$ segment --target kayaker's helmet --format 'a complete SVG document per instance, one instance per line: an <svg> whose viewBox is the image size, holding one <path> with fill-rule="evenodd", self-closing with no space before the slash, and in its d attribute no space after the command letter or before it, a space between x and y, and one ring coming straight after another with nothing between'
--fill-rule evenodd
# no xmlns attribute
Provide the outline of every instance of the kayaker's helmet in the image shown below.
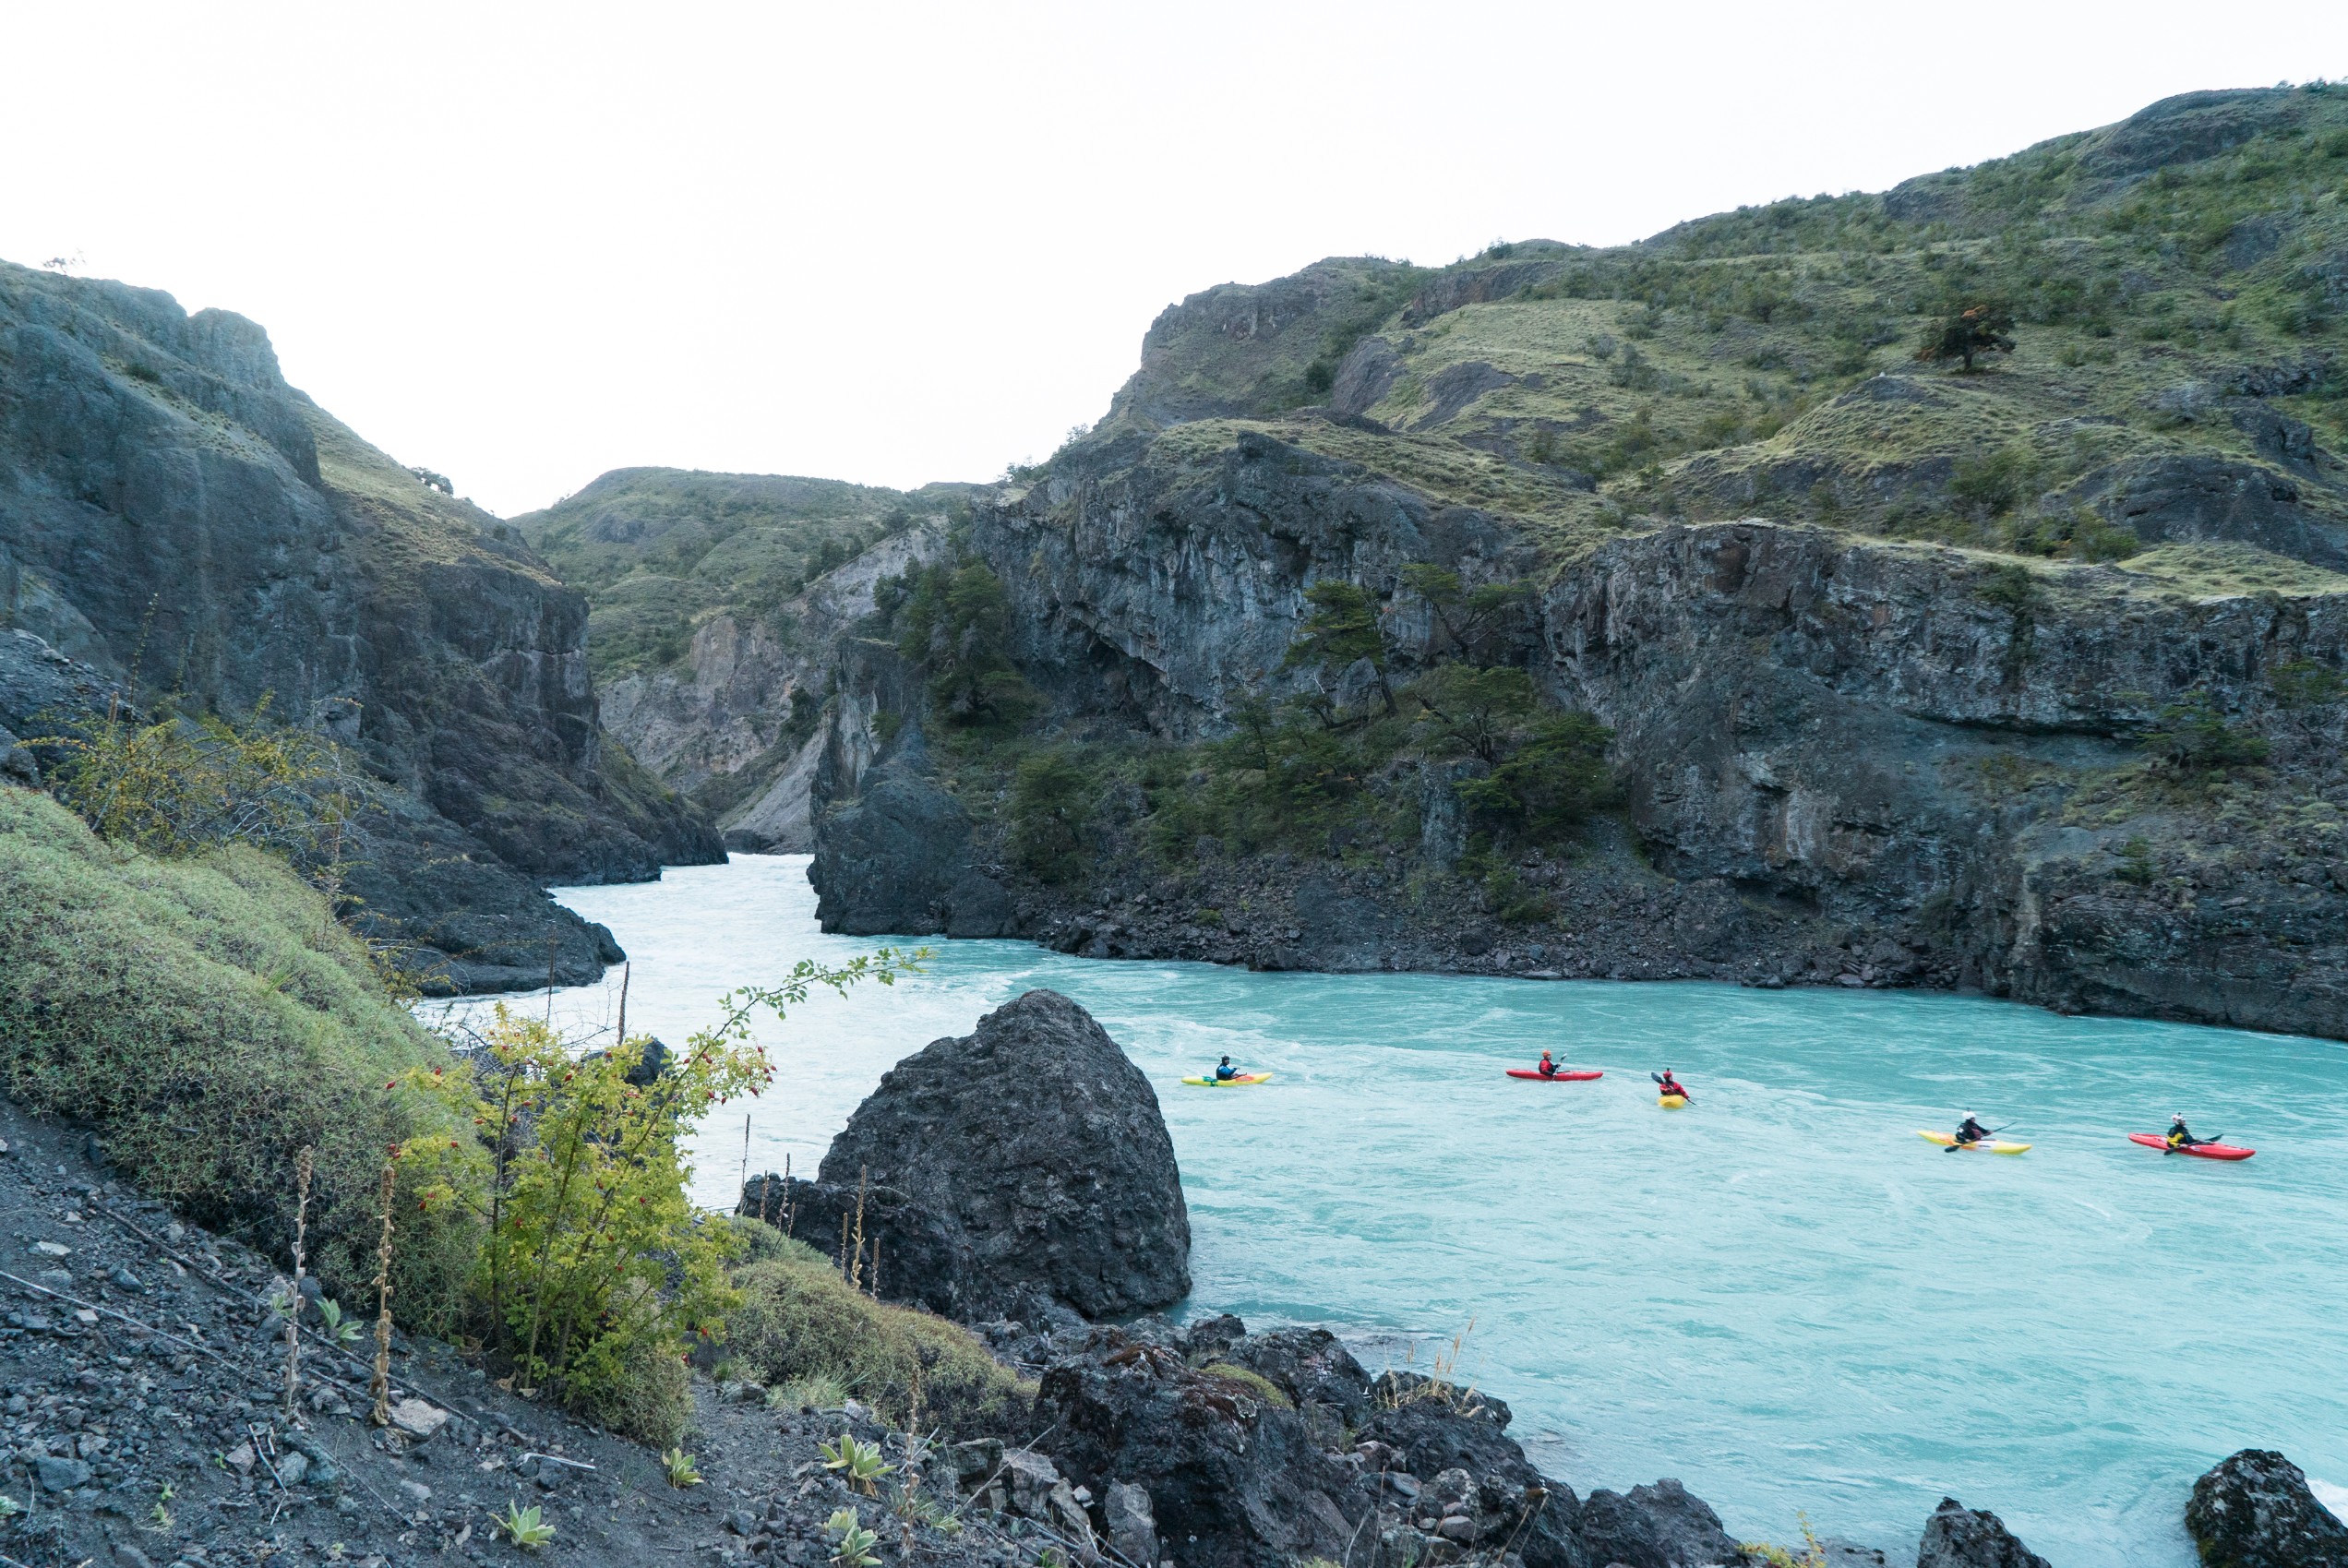
<svg viewBox="0 0 2348 1568"><path fill-rule="evenodd" d="M1231 1059L1227 1054L1220 1059L1220 1064L1228 1065Z"/></svg>

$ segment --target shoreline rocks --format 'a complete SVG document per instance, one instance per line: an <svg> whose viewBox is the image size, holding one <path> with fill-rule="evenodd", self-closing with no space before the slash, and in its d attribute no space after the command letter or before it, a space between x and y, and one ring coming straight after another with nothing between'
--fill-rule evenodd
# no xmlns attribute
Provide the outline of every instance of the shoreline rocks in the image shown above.
<svg viewBox="0 0 2348 1568"><path fill-rule="evenodd" d="M2185 1523L2206 1568L2348 1568L2348 1526L2314 1496L2301 1469L2279 1452L2242 1449L2198 1479L2185 1512Z"/></svg>

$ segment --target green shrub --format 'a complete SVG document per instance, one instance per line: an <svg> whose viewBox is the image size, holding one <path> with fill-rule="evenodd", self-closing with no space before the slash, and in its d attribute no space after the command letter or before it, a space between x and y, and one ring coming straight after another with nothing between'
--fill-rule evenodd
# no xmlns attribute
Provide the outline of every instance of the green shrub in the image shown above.
<svg viewBox="0 0 2348 1568"><path fill-rule="evenodd" d="M1010 805L1009 853L1014 864L1048 884L1077 880L1084 870L1085 831L1093 812L1095 780L1068 748L1052 747L1022 760L1014 772Z"/></svg>
<svg viewBox="0 0 2348 1568"><path fill-rule="evenodd" d="M712 1333L735 1299L725 1279L734 1231L704 1221L690 1202L677 1143L701 1113L771 1076L762 1053L698 1039L685 1058L646 1086L629 1083L650 1037L632 1037L620 1050L582 1056L541 1021L516 1017L499 1005L473 1070L412 1069L408 1082L445 1104L453 1119L479 1129L477 1141L413 1145L401 1152L435 1175L426 1199L461 1207L487 1230L473 1285L485 1314L486 1347L527 1386L550 1386L577 1407L621 1410L640 1421L639 1405L660 1406L660 1393L635 1388L648 1365L683 1362L688 1335Z"/></svg>
<svg viewBox="0 0 2348 1568"><path fill-rule="evenodd" d="M1017 728L1042 709L1041 698L1013 665L1009 655L1010 599L1000 579L983 564L970 563L953 570L940 564L906 573L891 594L875 600L891 605L901 653L929 672L928 695L940 714L952 724Z"/></svg>
<svg viewBox="0 0 2348 1568"><path fill-rule="evenodd" d="M917 1386L925 1420L940 1422L950 1430L975 1430L1013 1410L1034 1393L997 1362L970 1333L940 1317L876 1300L852 1288L830 1259L802 1242L781 1237L766 1225L744 1221L736 1227L751 1237L749 1259L733 1271L733 1282L743 1299L725 1321L729 1354L757 1368L771 1387L834 1385L896 1421L907 1419Z"/></svg>
<svg viewBox="0 0 2348 1568"><path fill-rule="evenodd" d="M2265 738L2227 722L2205 692L2198 689L2162 708L2153 724L2140 736L2140 743L2160 765L2179 772L2193 773L2216 772L2265 761L2270 747Z"/></svg>
<svg viewBox="0 0 2348 1568"><path fill-rule="evenodd" d="M2279 664L2269 673L2269 686L2285 707L2299 708L2326 704L2338 700L2348 688L2348 680L2334 667L2309 660L2296 660Z"/></svg>
<svg viewBox="0 0 2348 1568"><path fill-rule="evenodd" d="M389 1085L406 1070L446 1065L448 1054L386 991L363 948L334 921L323 897L271 856L236 846L162 861L102 842L61 805L35 792L0 786L0 1083L22 1107L95 1125L112 1165L192 1219L282 1255L292 1231L294 1154L305 1144L317 1150L310 1226L312 1269L344 1300L372 1301L379 1176L386 1145L449 1138L455 1124L438 1109ZM464 1216L417 1211L415 1180L404 1183L395 1260L396 1305L405 1322L442 1334L455 1328L478 1229Z"/></svg>
<svg viewBox="0 0 2348 1568"><path fill-rule="evenodd" d="M1386 674L1386 655L1377 609L1365 591L1348 581L1331 579L1312 585L1304 594L1312 608L1285 657L1284 667L1310 666L1332 679L1365 659L1374 670L1386 713L1393 714L1396 705Z"/></svg>
<svg viewBox="0 0 2348 1568"><path fill-rule="evenodd" d="M889 985L924 956L884 950L834 968L801 961L778 987L746 987L723 998L724 1016L641 1083L650 1036L629 1036L617 1050L581 1054L549 1026L497 1008L470 1070L411 1069L408 1083L477 1131L474 1140L410 1143L401 1157L433 1177L425 1202L471 1215L486 1231L472 1282L485 1348L526 1386L549 1386L567 1402L651 1440L672 1439L683 1418L676 1374L690 1340L722 1338L724 1314L738 1304L725 1270L743 1242L739 1228L701 1214L690 1201L679 1145L702 1116L743 1092L757 1094L773 1075L763 1050L749 1041L749 1017L762 1008L781 1018L819 985L840 992L862 979Z"/></svg>
<svg viewBox="0 0 2348 1568"><path fill-rule="evenodd" d="M31 744L60 753L51 771L54 792L102 836L157 856L182 855L234 843L260 846L294 858L311 856L344 825L353 805L335 748L312 731L271 725L267 696L243 725L209 714L190 718L169 713L146 724L133 723L116 710L91 724L85 734L36 740Z"/></svg>

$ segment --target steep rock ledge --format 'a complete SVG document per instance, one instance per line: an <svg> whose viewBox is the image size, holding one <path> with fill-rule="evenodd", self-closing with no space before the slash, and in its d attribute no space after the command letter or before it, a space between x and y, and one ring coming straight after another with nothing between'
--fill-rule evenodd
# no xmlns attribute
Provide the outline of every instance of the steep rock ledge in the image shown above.
<svg viewBox="0 0 2348 1568"><path fill-rule="evenodd" d="M261 704L350 744L391 795L363 878L371 918L446 955L440 979L462 987L543 983L551 958L562 976L590 978L616 948L536 892L531 880L645 880L665 864L715 859L724 852L709 825L604 742L584 657L586 607L497 520L421 482L286 385L263 329L224 311L186 314L164 293L0 266L0 629L26 633L105 678L239 716Z"/></svg>

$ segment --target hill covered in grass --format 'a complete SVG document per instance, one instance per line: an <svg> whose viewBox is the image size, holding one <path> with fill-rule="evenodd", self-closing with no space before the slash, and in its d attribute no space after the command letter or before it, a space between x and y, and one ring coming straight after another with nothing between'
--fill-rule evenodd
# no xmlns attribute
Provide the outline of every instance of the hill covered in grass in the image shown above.
<svg viewBox="0 0 2348 1568"><path fill-rule="evenodd" d="M589 652L599 679L672 667L686 662L696 626L716 614L749 622L773 622L809 581L917 521L951 510L968 486L940 485L911 493L829 480L650 468L613 470L550 508L513 520L522 535L566 581L590 595Z"/></svg>
<svg viewBox="0 0 2348 1568"><path fill-rule="evenodd" d="M1088 445L1214 420L1251 423L1300 446L1526 521L1531 533L1566 552L1643 517L1697 520L1761 513L2038 557L2119 558L2185 530L2340 565L2341 467L2323 449L2348 441L2348 384L2334 375L2348 297L2348 90L2270 90L2169 99L2120 124L1875 193L1780 202L1684 223L1638 245L1599 250L1537 241L1501 245L1436 273L1369 259L1324 263L1271 285L1213 289L1168 310L1150 330L1140 368ZM2010 313L2011 352L1985 352L1972 368L1918 361L1917 349L1949 316L1981 305ZM1237 433L1228 426L1180 436L1185 449Z"/></svg>

